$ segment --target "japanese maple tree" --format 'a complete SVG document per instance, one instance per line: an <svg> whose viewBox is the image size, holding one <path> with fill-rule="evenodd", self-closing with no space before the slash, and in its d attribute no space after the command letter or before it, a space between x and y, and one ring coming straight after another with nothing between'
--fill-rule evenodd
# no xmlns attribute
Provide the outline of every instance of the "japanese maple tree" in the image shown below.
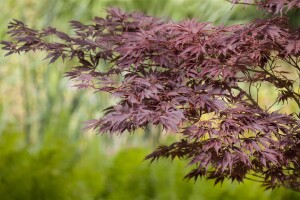
<svg viewBox="0 0 300 200"><path fill-rule="evenodd" d="M106 109L103 117L86 122L86 130L93 129L101 133L121 134L151 125L162 125L165 130L180 135L180 140L168 146L161 146L145 158L152 161L165 157L186 159L193 168L186 176L187 179L202 177L214 179L216 183L229 179L240 182L247 178L262 181L265 188L274 188L280 185L300 191L300 116L299 112L288 113L272 109L273 106L294 103L300 108L299 80L300 76L300 29L291 28L286 14L292 9L300 9L300 0L230 0L234 4L252 5L266 12L265 19L259 19L246 25L217 26L192 20L178 22L166 21L139 13L127 13L115 8L108 9L106 18L95 17L92 24L86 25L76 21L70 21L74 34L69 35L51 27L41 30L35 30L27 27L22 21L14 20L8 25L8 33L11 37L10 41L2 41L3 49L8 51L7 55L38 50L47 52L47 57L53 64L59 57L63 60L78 59L79 65L66 72L66 76L75 81L78 88L90 88L98 92L106 92L119 99L117 104ZM274 102L264 105L258 101L260 85L268 85L276 91L277 97ZM100 61L105 61L108 68L101 67ZM49 40L49 36L55 36L57 40Z"/></svg>

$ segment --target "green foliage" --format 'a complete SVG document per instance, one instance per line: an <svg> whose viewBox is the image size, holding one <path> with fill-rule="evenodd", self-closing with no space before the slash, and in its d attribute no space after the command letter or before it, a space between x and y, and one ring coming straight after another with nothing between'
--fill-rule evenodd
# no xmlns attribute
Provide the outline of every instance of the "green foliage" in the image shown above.
<svg viewBox="0 0 300 200"><path fill-rule="evenodd" d="M218 186L214 187L212 181L206 181L202 180L196 183L184 181L182 178L187 171L185 164L179 160L175 160L173 164L166 160L157 163L153 163L150 168L148 161L143 161L144 156L151 150L143 147L137 147L125 149L112 156L108 154L103 154L103 150L99 149L99 140L87 137L83 138L79 141L73 142L66 137L64 138L47 139L43 145L27 145L24 141L24 134L20 133L13 133L5 132L0 137L0 193L1 199L10 200L30 200L35 199L48 200L58 199L63 200L76 199L81 200L104 199L110 200L127 199L137 199L141 200L154 199L162 200L167 199L177 200L186 199L206 199L211 200L220 199L237 200L241 199L250 200L258 199L263 200L271 199L276 200L284 199L289 200L300 198L300 194L291 191L283 190L268 191L264 192L262 188L257 190L258 184L253 182L249 182L239 185L235 183L225 182L222 187Z"/></svg>
<svg viewBox="0 0 300 200"><path fill-rule="evenodd" d="M124 199L152 199L153 191L151 182L148 178L148 176L150 169L145 163L142 163L145 153L148 153L144 149L136 148L132 148L123 151L116 155L113 161L111 166L108 170L106 182L107 183L105 193L104 193L107 199L116 200L120 199L121 196Z"/></svg>
<svg viewBox="0 0 300 200"><path fill-rule="evenodd" d="M7 200L14 199L52 199L92 199L104 184L104 176L102 168L106 167L102 163L103 156L98 152L93 152L99 144L95 144L89 147L85 146L79 147L88 140L83 140L80 145L78 142L70 142L69 138L47 140L43 145L27 145L24 141L24 134L20 133L3 133L0 138L0 146L2 150L0 154L0 158L1 162L0 167L0 197Z"/></svg>

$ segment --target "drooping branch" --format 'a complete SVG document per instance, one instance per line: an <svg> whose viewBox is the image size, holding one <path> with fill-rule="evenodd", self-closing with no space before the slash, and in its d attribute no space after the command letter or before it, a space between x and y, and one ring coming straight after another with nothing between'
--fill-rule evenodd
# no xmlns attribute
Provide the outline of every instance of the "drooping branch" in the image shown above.
<svg viewBox="0 0 300 200"><path fill-rule="evenodd" d="M283 13L283 11L287 12L293 8L300 8L300 1L298 0L225 0L234 4L249 5L256 6L261 9L263 9L269 12L277 14L279 13Z"/></svg>
<svg viewBox="0 0 300 200"><path fill-rule="evenodd" d="M15 20L9 24L10 41L2 41L3 48L9 54L41 50L46 52L51 64L60 58L64 60L75 59L80 64L67 72L66 76L73 80L78 88L90 88L98 92L107 92L120 100L117 104L106 109L103 118L91 120L86 123L86 129L93 129L102 133L121 134L151 125L162 125L165 130L181 135L181 140L169 146L161 146L146 158L153 160L165 157L188 159L190 165L196 167L185 177L190 178L205 177L209 179L215 179L216 183L229 179L241 182L250 174L256 174L264 179L264 185L268 188L289 184L297 185L300 181L298 174L300 149L300 121L291 115L277 112L273 112L258 105L258 98L252 97L251 90L257 84L269 83L280 92L277 103L283 102L289 99L299 104L299 95L294 89L293 80L287 79L284 71L276 70L278 66L292 65L297 70L300 52L298 32L289 28L287 18L274 16L269 19L255 21L246 25L214 26L209 23L200 23L195 20L187 20L179 23L167 22L138 13L126 13L118 9L109 9L106 18L95 18L92 25L85 25L76 21L70 22L75 34L69 35L52 28L37 30L30 29L22 22ZM243 89L243 85L250 86L250 92ZM106 67L99 65L101 60L107 63ZM268 1L255 1L256 5ZM55 40L49 40L49 36L54 36ZM118 81L116 77L121 77L123 81ZM241 1L231 1L236 4Z"/></svg>

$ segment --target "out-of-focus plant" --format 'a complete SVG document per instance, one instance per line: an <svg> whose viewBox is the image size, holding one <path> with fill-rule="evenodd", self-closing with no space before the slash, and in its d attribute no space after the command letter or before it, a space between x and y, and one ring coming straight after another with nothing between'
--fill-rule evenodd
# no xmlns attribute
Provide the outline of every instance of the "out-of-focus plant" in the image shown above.
<svg viewBox="0 0 300 200"><path fill-rule="evenodd" d="M24 134L6 131L0 135L0 193L1 199L10 200L29 200L36 199L51 200L55 199L66 200L89 200L93 199L98 200L139 199L143 200L152 199L205 199L222 200L226 199L235 200L243 199L248 200L258 199L263 200L292 200L300 198L299 194L292 191L285 190L265 191L262 188L258 189L259 184L247 181L246 185L239 185L236 183L224 182L223 186L213 188L213 181L200 181L196 183L183 181L182 177L187 171L185 165L177 159L171 163L166 159L149 167L147 162L141 162L144 156L150 149L138 147L123 149L113 155L107 155L104 151L99 148L101 141L97 140L91 140L87 138L75 141L65 136L61 138L50 137L45 140L43 145L28 145L24 139Z"/></svg>
<svg viewBox="0 0 300 200"><path fill-rule="evenodd" d="M185 177L190 178L205 177L209 179L215 179L215 183L222 182L225 178L242 182L249 174L259 178L268 189L283 186L294 189L299 189L299 118L298 113L286 114L271 110L273 106L290 100L300 106L298 81L300 72L298 62L300 52L299 31L291 28L286 18L275 15L285 10L300 8L298 1L272 0L268 1L256 1L252 4L271 12L270 16L265 19L258 20L246 25L218 26L189 20L177 23L173 22L164 22L156 18L136 13L125 13L117 9L110 9L107 18L95 17L93 25L85 25L77 21L70 22L76 35L69 35L50 27L41 31L29 28L22 22L15 20L9 24L9 33L12 37L12 41L2 41L3 47L9 54L39 50L46 51L51 64L59 58L63 60L77 58L80 64L66 74L69 78L76 80L78 88L91 88L98 92L107 92L120 99L116 105L108 108L102 118L87 122L86 129L96 129L100 132L107 132L120 134L126 131L133 131L139 128L144 128L149 124L157 125L161 124L165 129L180 133L183 139L168 146L160 147L146 158L154 160L161 157L182 158L190 160L190 165L196 167ZM260 86L267 83L279 92L277 97L271 105L261 105L258 100ZM108 62L109 68L98 68L101 59ZM290 71L284 71L282 63L289 66ZM49 36L58 37L58 41L49 40ZM293 69L296 73L297 78L289 74ZM117 76L125 77L122 82L118 81ZM251 4L237 1L232 3Z"/></svg>

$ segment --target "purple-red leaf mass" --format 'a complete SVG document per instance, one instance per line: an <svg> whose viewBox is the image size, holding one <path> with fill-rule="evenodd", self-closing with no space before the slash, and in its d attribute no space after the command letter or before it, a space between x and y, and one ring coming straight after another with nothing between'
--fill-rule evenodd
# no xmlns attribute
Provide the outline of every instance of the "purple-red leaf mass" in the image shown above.
<svg viewBox="0 0 300 200"><path fill-rule="evenodd" d="M40 50L47 53L46 58L52 63L59 59L66 60L77 59L79 64L66 73L66 76L75 81L78 88L90 88L98 92L106 92L119 99L118 103L106 109L103 118L87 121L85 130L92 129L101 133L121 134L151 125L161 125L166 131L181 135L181 140L167 146L161 146L145 158L152 161L165 157L186 159L193 168L186 176L187 179L202 177L215 180L216 184L221 183L226 179L241 182L250 176L261 180L266 188L273 188L280 186L296 189L300 189L300 122L298 113L286 113L270 109L274 105L281 105L288 102L295 102L300 108L299 80L300 76L300 29L290 28L288 18L283 15L292 9L300 9L300 0L230 0L234 4L252 4L267 11L269 18L260 19L245 25L217 26L192 20L177 22L166 21L139 13L127 13L115 8L108 9L106 18L95 17L92 25L86 25L76 21L70 21L75 34L69 35L50 27L42 30L29 29L23 22L14 19L8 26L8 33L11 37L10 41L0 42L8 54ZM258 100L258 91L262 84L271 85L278 95L273 105L263 106ZM105 61L106 65L101 67L101 61Z"/></svg>

